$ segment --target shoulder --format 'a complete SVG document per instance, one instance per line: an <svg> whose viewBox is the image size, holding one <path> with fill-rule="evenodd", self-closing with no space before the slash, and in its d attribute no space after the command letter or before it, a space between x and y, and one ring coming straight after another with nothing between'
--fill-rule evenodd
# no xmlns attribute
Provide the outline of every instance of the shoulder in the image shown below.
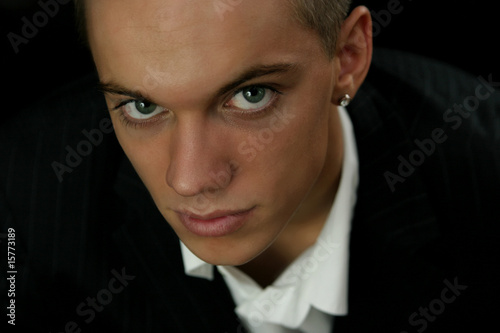
<svg viewBox="0 0 500 333"><path fill-rule="evenodd" d="M95 87L97 80L95 74L91 74L74 82L64 85L41 100L33 104L20 109L16 115L0 126L0 134L1 140L0 150L14 159L23 158L25 163L36 157L38 152L40 160L58 160L61 149L68 145L78 145L79 140L84 138L84 132L98 127L102 122L103 132L109 132L111 124L107 118L107 109L102 96Z"/></svg>
<svg viewBox="0 0 500 333"><path fill-rule="evenodd" d="M99 192L98 187L107 182L106 178L111 179L111 168L119 152L103 95L96 89L97 75L91 74L74 82L68 83L34 104L21 109L19 113L0 126L0 154L4 157L0 161L0 187L4 192L11 210L19 221L39 220L48 223L56 221L61 218L62 206L69 205L77 207L76 202L82 203L82 197ZM86 215L76 208L73 213L65 211L77 221Z"/></svg>
<svg viewBox="0 0 500 333"><path fill-rule="evenodd" d="M499 128L492 125L499 125L489 120L500 118L500 93L498 89L500 85L500 78L491 73L484 75L476 76L445 63L432 59L406 52L382 49L375 52L373 60L371 74L367 81L389 100L409 111L400 113L403 117L414 117L418 114L434 113L447 124L451 125L455 129L464 122L452 116L452 112L457 113L467 120L470 116L493 130ZM461 107L465 111L459 112Z"/></svg>
<svg viewBox="0 0 500 333"><path fill-rule="evenodd" d="M357 138L363 144L363 133L373 132L374 120L379 120L384 126L390 123L378 137L384 138L383 145L391 146L394 155L383 167L401 180L396 186L403 189L410 177L419 176L429 194L435 210L445 219L482 217L490 220L497 215L495 207L500 197L498 190L500 183L500 96L498 89L500 77L493 73L482 76L475 76L454 67L435 60L404 52L389 50L377 50L374 55L371 70L352 106L350 113L359 131ZM402 175L401 163L405 163L407 169L413 171ZM370 154L361 144L360 153Z"/></svg>
<svg viewBox="0 0 500 333"><path fill-rule="evenodd" d="M96 77L92 75L64 86L42 100L22 110L15 116L0 126L0 205L2 213L9 217L0 221L2 228L15 227L19 240L19 247L23 247L36 259L34 271L43 266L64 269L79 261L78 249L82 249L88 246L84 236L100 224L105 227L106 214L116 172L116 159L120 154L102 95L95 88ZM59 252L55 249L66 249ZM47 253L55 254L50 257Z"/></svg>
<svg viewBox="0 0 500 333"><path fill-rule="evenodd" d="M401 311L401 328L408 324L418 326L416 309L422 304L426 304L443 290L443 281L468 284L467 295L454 304L447 305L446 312L454 320L438 319L432 329L438 330L442 327L474 327L481 323L492 320L495 316L489 305L492 290L498 291L498 277L500 273L498 246L500 239L498 204L500 195L500 99L495 87L500 79L493 74L482 77L476 77L453 67L430 59L397 51L377 50L370 73L349 109L356 135L360 165L360 178L351 243L351 286L364 290L366 268L373 264L374 276L379 277L382 284L392 285L394 292L383 290L379 296L398 306L378 314L376 320L391 315L388 321L394 321L394 313ZM365 295L374 291L368 287L364 293L357 291L351 303L355 307L355 297L360 297L359 306L365 301ZM470 317L459 317L464 313L470 313Z"/></svg>
<svg viewBox="0 0 500 333"><path fill-rule="evenodd" d="M23 109L16 115L0 126L0 151L2 155L9 157L0 161L0 166L4 172L0 178L0 183L8 178L16 179L16 175L37 174L47 177L47 182L54 178L56 183L62 183L67 174L78 175L78 166L85 164L85 158L102 151L108 144L112 144L113 140L109 133L113 132L112 125L107 113L107 108L101 93L95 88L97 79L94 73L62 87L38 102Z"/></svg>
<svg viewBox="0 0 500 333"><path fill-rule="evenodd" d="M462 118L472 117L486 126L495 129L491 120L500 116L500 94L498 90L500 86L500 77L494 77L494 72L486 75L476 76L452 66L436 60L405 52L385 49L379 49L374 52L372 67L365 83L365 90L369 92L375 90L384 98L386 102L392 103L401 109L400 114L408 123L422 115L434 115L456 129L464 122L450 114L459 110L456 106L465 108Z"/></svg>
<svg viewBox="0 0 500 333"><path fill-rule="evenodd" d="M455 144L459 144L462 148L479 143L488 144L490 157L500 158L499 150L500 138L497 134L500 130L500 75L490 73L486 75L476 76L439 61L400 51L382 49L375 52L370 72L358 95L360 101L354 104L360 112L371 107L381 119L395 117L409 140L422 139L432 135L433 131L440 132ZM460 152L449 145L441 145L445 152L454 153Z"/></svg>

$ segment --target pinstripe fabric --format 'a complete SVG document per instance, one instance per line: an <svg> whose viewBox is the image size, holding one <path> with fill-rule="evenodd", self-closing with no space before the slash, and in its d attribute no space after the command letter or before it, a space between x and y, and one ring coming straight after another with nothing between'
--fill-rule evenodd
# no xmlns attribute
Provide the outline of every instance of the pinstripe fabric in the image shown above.
<svg viewBox="0 0 500 333"><path fill-rule="evenodd" d="M459 297L431 321L427 318L425 332L476 332L494 318L499 308L494 295L499 295L500 259L498 255L499 233L497 205L500 200L500 125L498 93L481 103L480 107L455 130L442 119L446 110L473 94L480 82L451 68L407 54L378 50L368 78L348 110L354 126L360 160L360 183L351 240L349 316L336 318L334 332L415 332L424 328L419 311L441 296L446 280L468 286ZM101 120L107 117L102 97L92 87L96 77L91 76L61 90L55 95L28 109L0 129L0 234L12 225L16 230L16 263L18 270L16 281L16 326L43 332L62 332L71 320L84 332L243 332L233 311L234 303L220 275L212 282L184 276L178 239L158 212L144 187L123 154L112 133L103 135L103 140L59 181L52 167L54 161L65 162L68 146L75 150L85 137L81 131L99 128ZM398 172L399 156L406 157L417 148L415 139L424 140L435 128L442 128L449 139L437 145L434 153L392 192L383 176L386 171ZM6 304L5 249L2 242L1 308ZM99 297L108 303L91 317L87 299ZM130 278L122 285L116 277L123 273Z"/></svg>
<svg viewBox="0 0 500 333"><path fill-rule="evenodd" d="M500 130L500 106L497 92L455 130L443 120L443 114L455 104L461 104L466 97L475 94L479 82L449 67L405 54L379 51L369 78L363 88L365 93L356 98L350 110L356 133L360 158L360 185L351 243L350 292L350 316L336 320L338 332L468 332L479 331L494 320L498 307L495 295L499 290L497 282L500 275L498 207L500 200L500 142L497 134ZM435 128L442 128L448 137L447 141L436 145L436 151L403 183L397 185L394 193L390 191L383 176L384 171L397 172L399 154L406 158L418 148L413 141L429 138ZM469 287L454 303L447 305L443 313L437 316L430 312L429 320L420 313L431 304L437 304L445 287L443 280L455 280Z"/></svg>

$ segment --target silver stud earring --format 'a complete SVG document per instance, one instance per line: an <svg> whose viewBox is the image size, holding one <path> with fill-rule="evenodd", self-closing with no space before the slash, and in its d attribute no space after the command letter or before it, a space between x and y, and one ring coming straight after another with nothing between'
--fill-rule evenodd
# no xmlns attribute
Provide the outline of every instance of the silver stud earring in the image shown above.
<svg viewBox="0 0 500 333"><path fill-rule="evenodd" d="M351 103L352 99L349 94L345 94L339 101L339 105L343 107L346 107Z"/></svg>

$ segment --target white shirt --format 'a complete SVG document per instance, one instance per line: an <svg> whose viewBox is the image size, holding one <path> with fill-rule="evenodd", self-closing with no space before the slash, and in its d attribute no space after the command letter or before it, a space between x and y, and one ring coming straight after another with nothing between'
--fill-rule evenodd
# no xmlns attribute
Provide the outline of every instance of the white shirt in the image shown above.
<svg viewBox="0 0 500 333"><path fill-rule="evenodd" d="M251 278L236 267L228 266L217 266L231 293L236 305L235 312L249 331L253 333L328 333L332 331L334 316L347 315L349 244L352 214L356 199L356 190L359 182L357 149L351 121L344 107L338 107L343 130L344 146L344 156L341 177L338 190L326 222L315 244L306 250L277 278L273 284L263 289ZM182 254L186 275L213 280L213 265L207 263L198 258L181 242Z"/></svg>

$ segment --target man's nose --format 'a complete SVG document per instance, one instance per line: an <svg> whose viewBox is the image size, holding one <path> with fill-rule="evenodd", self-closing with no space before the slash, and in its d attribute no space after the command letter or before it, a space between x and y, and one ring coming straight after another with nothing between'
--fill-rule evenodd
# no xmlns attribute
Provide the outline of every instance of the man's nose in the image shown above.
<svg viewBox="0 0 500 333"><path fill-rule="evenodd" d="M186 119L178 120L172 130L170 144L167 148L169 153L169 163L166 175L166 183L178 194L185 197L191 197L209 191L211 193L219 191L227 187L233 178L233 172L227 150L229 150L227 143L214 124L211 124L210 119L191 117Z"/></svg>

